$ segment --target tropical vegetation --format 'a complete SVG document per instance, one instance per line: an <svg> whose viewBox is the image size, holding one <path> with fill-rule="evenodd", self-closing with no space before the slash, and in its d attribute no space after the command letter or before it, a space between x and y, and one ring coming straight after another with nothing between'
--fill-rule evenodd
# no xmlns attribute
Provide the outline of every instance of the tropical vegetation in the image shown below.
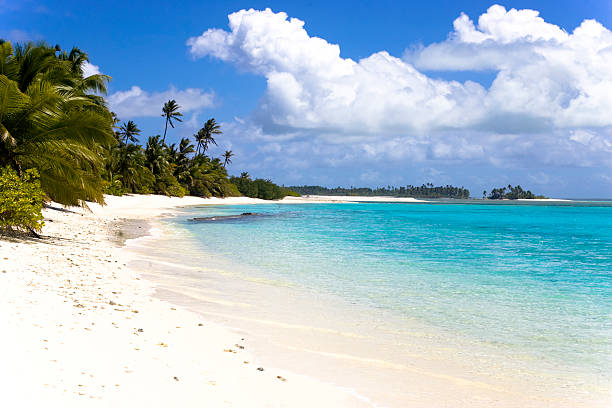
<svg viewBox="0 0 612 408"><path fill-rule="evenodd" d="M507 187L496 188L492 189L488 196L486 191L483 191L483 197L493 200L506 199L514 200L515 199L541 199L546 197L539 195L535 195L529 190L525 191L519 184L515 187L509 184Z"/></svg>
<svg viewBox="0 0 612 408"><path fill-rule="evenodd" d="M291 189L279 186L268 180L259 178L253 180L247 172L243 172L240 177L231 177L230 181L236 186L241 194L248 197L269 200L279 199L288 196L297 196L301 195Z"/></svg>
<svg viewBox="0 0 612 408"><path fill-rule="evenodd" d="M191 139L183 137L178 144L166 145L166 136L182 119L181 106L174 100L169 100L160 108L163 119L163 135L154 135L140 141L141 131L133 120L121 121L108 107L104 97L110 77L100 74L86 75L84 68L89 59L87 54L77 47L67 50L41 42L14 45L0 39L0 166L5 181L0 192L3 206L8 198L6 190L10 185L19 190L15 194L33 194L31 221L15 221L15 226L33 231L39 230L38 194L34 186L39 185L45 200L51 200L67 206L85 205L86 200L104 204L104 194L150 193L180 196L187 194L205 197L215 196L220 197L241 195L239 189L229 178L227 168L235 154L229 149L218 158L210 156L209 151L223 132L214 118L207 120ZM275 189L273 194L268 192L268 184L255 180L261 187L261 196L280 198L283 193ZM6 209L1 215L4 226L16 211Z"/></svg>
<svg viewBox="0 0 612 408"><path fill-rule="evenodd" d="M76 47L68 52L42 43L17 44L14 48L10 42L0 41L0 166L10 166L22 177L26 169L36 168L40 175L40 184L49 198L66 205L77 205L86 200L103 203L104 147L113 143L112 117L100 95L106 93L106 83L111 78L98 74L84 77L82 66L88 59L87 55Z"/></svg>
<svg viewBox="0 0 612 408"><path fill-rule="evenodd" d="M34 169L29 169L24 171L22 176L19 176L15 170L10 167L0 168L0 234L12 233L16 230L26 231L35 235L44 226L42 211L45 198L45 194L38 179L38 172Z"/></svg>
<svg viewBox="0 0 612 408"><path fill-rule="evenodd" d="M391 186L374 188L358 187L343 188L343 187L330 188L319 186L292 186L287 188L303 195L327 195L350 196L384 196L403 197L426 198L449 198L466 199L470 197L470 191L462 187L457 187L449 185L443 186L435 186L429 183L418 186L414 186L410 185L398 187Z"/></svg>

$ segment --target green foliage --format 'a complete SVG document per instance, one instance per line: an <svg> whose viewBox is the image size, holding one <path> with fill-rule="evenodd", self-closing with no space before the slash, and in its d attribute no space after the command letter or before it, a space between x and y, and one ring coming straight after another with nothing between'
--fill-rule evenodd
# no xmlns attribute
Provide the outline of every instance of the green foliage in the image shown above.
<svg viewBox="0 0 612 408"><path fill-rule="evenodd" d="M173 120L178 122L182 122L182 113L178 110L182 107L180 107L175 100L170 100L165 103L162 109L162 115L165 119L165 128L164 132L163 141L165 142L168 124L174 129L174 125Z"/></svg>
<svg viewBox="0 0 612 408"><path fill-rule="evenodd" d="M217 144L215 137L223 133L214 118L207 120L195 136L196 147L186 137L177 145L166 146L165 140L167 129L182 121L180 107L174 99L166 102L161 110L165 123L163 136L150 136L144 147L137 143L140 130L131 119L119 125L120 121L114 113L108 111L104 97L109 77L97 74L85 77L83 67L88 60L87 54L75 47L68 51L42 43L19 44L14 47L10 42L0 41L0 167L10 167L19 174L28 174L27 169L37 169L39 176L38 182L48 198L65 205L81 205L85 201L104 203L104 194L151 193L181 196L187 194L222 197L241 195L238 187L230 182L225 167L230 164L233 153L228 150L223 155L223 161L206 155L210 147ZM257 194L267 197L276 197L283 194L276 185L264 180L255 180Z"/></svg>
<svg viewBox="0 0 612 408"><path fill-rule="evenodd" d="M226 171L219 159L212 159L201 154L194 157L191 164L190 171L192 182L190 188L190 194L205 197L222 197L239 196L240 194L228 178Z"/></svg>
<svg viewBox="0 0 612 408"><path fill-rule="evenodd" d="M119 131L116 133L118 141L119 139L122 143L126 143L130 142L135 143L139 141L136 137L142 131L138 128L134 122L130 120L119 127Z"/></svg>
<svg viewBox="0 0 612 408"><path fill-rule="evenodd" d="M111 179L103 182L104 190L104 194L108 194L118 196L122 196L124 193L124 189L119 176L111 176Z"/></svg>
<svg viewBox="0 0 612 408"><path fill-rule="evenodd" d="M419 186L414 186L410 185L398 187L391 186L375 188L344 188L340 187L334 188L330 188L319 186L293 186L288 188L300 194L307 195L327 195L350 196L384 196L403 197L426 198L449 198L466 199L470 197L470 191L462 187L457 187L449 185L443 186L435 186L430 183Z"/></svg>
<svg viewBox="0 0 612 408"><path fill-rule="evenodd" d="M230 181L237 186L239 192L248 197L254 198L258 198L266 200L274 200L283 198L288 195L295 196L300 196L297 193L287 188L278 186L269 180L259 179L252 180L248 173L242 173L240 177L231 177Z"/></svg>
<svg viewBox="0 0 612 408"><path fill-rule="evenodd" d="M294 191L289 188L283 187L281 187L285 194L285 196L298 197L302 196L298 193Z"/></svg>
<svg viewBox="0 0 612 408"><path fill-rule="evenodd" d="M194 136L197 143L196 155L205 154L208 149L211 145L218 145L213 135L217 135L222 133L220 126L216 122L214 118L212 118L206 121L204 125Z"/></svg>
<svg viewBox="0 0 612 408"><path fill-rule="evenodd" d="M223 155L224 162L222 166L227 167L227 165L231 164L232 162L231 158L234 156L233 152L230 150L226 150Z"/></svg>
<svg viewBox="0 0 612 408"><path fill-rule="evenodd" d="M4 42L0 48L0 166L10 166L19 172L25 169L38 168L42 188L52 200L68 205L78 205L85 200L103 203L103 185L102 174L104 165L101 146L112 142L111 116L104 104L104 99L93 92L105 93L108 77L101 75L83 76L82 67L88 56L77 48L73 48L70 52L60 51L43 43L18 45L13 49L10 43Z"/></svg>
<svg viewBox="0 0 612 408"><path fill-rule="evenodd" d="M487 198L495 200L498 199L508 199L512 200L517 199L528 199L547 198L543 196L537 196L533 194L530 190L525 191L519 184L514 188L511 184L506 187L492 189Z"/></svg>
<svg viewBox="0 0 612 408"><path fill-rule="evenodd" d="M195 151L194 145L187 138L183 138L178 146L174 144L167 146L160 135L148 138L145 148L132 143L123 143L124 137L119 137L116 145L109 148L105 178L107 182L107 194L120 194L111 185L113 180L121 179L122 193L161 194L172 196L183 196L187 194L204 197L218 197L239 196L240 192L229 180L224 164L218 158L212 159L206 155L200 154L190 157Z"/></svg>
<svg viewBox="0 0 612 408"><path fill-rule="evenodd" d="M44 224L42 213L42 209L45 199L45 194L40 185L38 172L34 169L30 169L25 171L21 178L16 171L9 167L0 168L0 231L4 232L11 231L15 229L23 231L40 231Z"/></svg>

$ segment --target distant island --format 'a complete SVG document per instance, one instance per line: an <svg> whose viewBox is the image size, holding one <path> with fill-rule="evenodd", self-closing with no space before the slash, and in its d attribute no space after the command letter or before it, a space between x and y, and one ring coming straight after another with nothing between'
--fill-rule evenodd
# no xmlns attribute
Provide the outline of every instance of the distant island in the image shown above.
<svg viewBox="0 0 612 408"><path fill-rule="evenodd" d="M400 187L390 186L373 188L363 187L349 187L351 188L339 187L331 188L320 186L309 186L307 185L286 187L287 190L303 195L340 196L363 196L367 197L382 196L402 197L425 198L434 199L439 198L462 199L470 199L470 191L463 187L458 187L450 185L442 186L435 186L431 183L427 183L420 186L409 185ZM515 187L508 185L507 187L493 188L490 193L483 191L483 199L493 200L510 199L508 200L521 199L545 199L545 196L533 194L530 190L525 191L519 184Z"/></svg>
<svg viewBox="0 0 612 408"><path fill-rule="evenodd" d="M510 199L508 200L523 199L546 199L547 197L540 195L535 195L529 190L525 191L519 184L515 187L509 184L507 187L496 188L492 189L488 196L486 191L483 191L483 198L493 200Z"/></svg>
<svg viewBox="0 0 612 408"><path fill-rule="evenodd" d="M343 188L343 187L330 188L319 186L291 186L286 188L302 195L357 196L384 196L403 197L426 198L445 198L466 199L470 197L470 191L462 187L457 187L449 185L443 186L435 186L430 183L419 186L414 186L410 185L398 187L391 186L374 188L358 187Z"/></svg>

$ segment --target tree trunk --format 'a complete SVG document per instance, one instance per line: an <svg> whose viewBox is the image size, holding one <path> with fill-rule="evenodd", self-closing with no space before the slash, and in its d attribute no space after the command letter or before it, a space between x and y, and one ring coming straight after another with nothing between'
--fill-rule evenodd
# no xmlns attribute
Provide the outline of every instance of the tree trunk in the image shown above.
<svg viewBox="0 0 612 408"><path fill-rule="evenodd" d="M165 139L167 131L168 121L168 117L166 117L165 129L163 138L163 142L165 143Z"/></svg>

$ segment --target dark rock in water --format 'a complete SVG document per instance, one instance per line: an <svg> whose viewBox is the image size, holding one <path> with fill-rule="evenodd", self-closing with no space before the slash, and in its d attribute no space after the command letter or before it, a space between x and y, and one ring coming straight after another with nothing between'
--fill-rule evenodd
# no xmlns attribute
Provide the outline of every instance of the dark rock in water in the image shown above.
<svg viewBox="0 0 612 408"><path fill-rule="evenodd" d="M192 218L192 221L201 222L219 221L228 220L238 220L245 217L258 216L262 216L263 214L254 213L250 212L246 212L238 215L214 216L210 217L198 217Z"/></svg>

